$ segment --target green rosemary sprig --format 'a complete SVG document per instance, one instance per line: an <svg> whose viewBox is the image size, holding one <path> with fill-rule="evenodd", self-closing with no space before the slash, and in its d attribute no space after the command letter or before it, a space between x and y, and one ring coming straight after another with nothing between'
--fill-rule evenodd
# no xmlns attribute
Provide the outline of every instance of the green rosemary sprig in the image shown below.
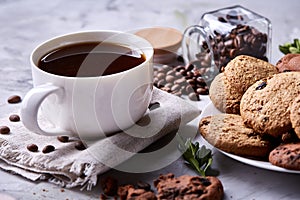
<svg viewBox="0 0 300 200"><path fill-rule="evenodd" d="M191 139L191 138L186 139L184 142L181 136L177 134L177 138L179 142L179 150L183 153L183 157L187 163L189 165L195 170L202 176L206 176L207 169L211 166L213 160L212 157L212 151L204 146L203 144L200 148L200 146L198 142L193 143Z"/></svg>

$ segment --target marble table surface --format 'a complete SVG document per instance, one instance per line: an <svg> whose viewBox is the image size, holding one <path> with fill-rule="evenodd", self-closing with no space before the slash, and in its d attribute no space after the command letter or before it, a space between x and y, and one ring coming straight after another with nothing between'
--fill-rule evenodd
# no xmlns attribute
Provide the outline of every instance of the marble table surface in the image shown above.
<svg viewBox="0 0 300 200"><path fill-rule="evenodd" d="M216 1L208 0L191 0L187 1L177 0L138 0L103 0L99 1L93 0L84 1L76 0L71 1L55 0L48 1L28 0L18 0L12 1L0 0L0 94L0 118L8 113L10 108L6 102L7 97L13 94L24 96L32 86L32 81L29 60L30 54L34 47L43 41L55 36L71 32L85 30L115 30L128 31L155 26L166 26L176 28L183 32L186 27L197 23L201 15L205 12L228 6L239 4L265 16L271 20L273 29L272 36L272 54L271 63L275 64L282 55L278 49L278 45L290 41L296 37L300 38L300 27L299 23L300 15L300 5L298 0L283 1L279 0L252 1L246 0L239 1L221 0ZM298 185L300 181L300 175L271 171L247 165L232 159L214 150L214 160L213 167L220 171L218 178L222 181L225 192L225 199L273 200L278 199L285 200L300 199L300 191ZM100 193L100 183L90 191L80 191L79 188L62 190L58 186L43 182L31 182L21 177L4 171L0 171L0 195L5 194L16 199L99 199ZM136 180L144 180L150 182L161 173L173 172L177 175L188 174L196 174L185 166L183 160L179 158L163 168L151 172L141 173L130 173L112 170L102 176L113 175L124 183L136 182ZM203 97L198 105L202 110L209 101L208 97ZM196 127L198 118L186 127L187 132Z"/></svg>

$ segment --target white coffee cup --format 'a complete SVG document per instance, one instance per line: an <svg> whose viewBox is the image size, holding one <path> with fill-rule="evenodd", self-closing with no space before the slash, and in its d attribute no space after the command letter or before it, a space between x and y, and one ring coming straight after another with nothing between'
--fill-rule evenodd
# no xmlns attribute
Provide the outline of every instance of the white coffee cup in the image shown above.
<svg viewBox="0 0 300 200"><path fill-rule="evenodd" d="M22 102L21 115L22 122L27 129L36 133L46 135L76 135L82 137L103 137L108 134L127 129L140 119L146 112L151 99L153 87L153 55L154 51L150 43L144 39L133 34L115 31L87 31L68 34L51 39L41 44L34 49L30 57L33 82L33 88L27 93ZM42 56L51 51L65 45L89 41L93 42L98 41L104 41L142 51L147 59L141 64L128 70L109 75L94 77L74 77L62 76L49 73L42 70L38 67L38 63ZM45 129L40 125L39 114L39 109L42 117L51 122L55 128L51 129Z"/></svg>

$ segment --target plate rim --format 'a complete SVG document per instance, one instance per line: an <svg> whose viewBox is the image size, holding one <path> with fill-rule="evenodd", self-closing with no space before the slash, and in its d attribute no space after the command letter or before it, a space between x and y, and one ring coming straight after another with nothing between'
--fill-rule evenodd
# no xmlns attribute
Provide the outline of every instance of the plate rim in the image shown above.
<svg viewBox="0 0 300 200"><path fill-rule="evenodd" d="M269 162L265 161L261 161L244 157L232 154L219 149L210 144L209 142L205 140L205 138L201 136L201 134L200 133L201 139L202 139L213 147L218 151L224 155L242 163L259 168L267 170L280 172L289 173L300 174L300 170L292 170L288 169L273 165ZM205 106L200 115L200 121L203 117L210 116L211 116L222 112L217 109L211 101ZM209 109L213 111L212 114L208 115L208 113L207 113Z"/></svg>

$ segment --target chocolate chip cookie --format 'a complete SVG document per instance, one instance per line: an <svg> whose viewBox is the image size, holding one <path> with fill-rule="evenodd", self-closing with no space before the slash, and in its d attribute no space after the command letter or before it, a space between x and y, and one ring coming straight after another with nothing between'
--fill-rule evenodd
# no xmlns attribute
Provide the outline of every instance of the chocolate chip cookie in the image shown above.
<svg viewBox="0 0 300 200"><path fill-rule="evenodd" d="M236 89L239 93L243 94L252 84L261 79L278 73L278 71L276 67L269 63L265 61L250 56L242 55L241 55L236 57L228 63L225 69L224 73L230 85Z"/></svg>
<svg viewBox="0 0 300 200"><path fill-rule="evenodd" d="M275 149L270 152L269 157L269 162L273 164L274 165L288 169L295 170L300 170L300 143L295 143L297 144L287 144L276 147Z"/></svg>
<svg viewBox="0 0 300 200"><path fill-rule="evenodd" d="M217 148L222 150L226 152L242 156L251 157L267 157L271 149L271 143L255 132L253 129L245 127L241 116L232 114L217 114L219 115L210 116L202 118L199 124L199 130L201 135L211 144Z"/></svg>
<svg viewBox="0 0 300 200"><path fill-rule="evenodd" d="M157 199L160 200L175 200L173 199L180 200L194 199L201 200L210 199L219 200L223 199L224 192L222 184L218 178L209 176L206 177L185 175L175 178L173 174L168 174L164 175L161 175L158 179L154 181L154 185L157 189Z"/></svg>
<svg viewBox="0 0 300 200"><path fill-rule="evenodd" d="M266 134L270 135L274 137L280 137L284 133L290 131L292 127L289 108L293 101L300 93L300 72L289 72L287 73L282 73L276 74L271 77L258 81L254 84L246 91L241 100L240 109L241 115L246 126L253 128L257 132L263 135Z"/></svg>
<svg viewBox="0 0 300 200"><path fill-rule="evenodd" d="M210 86L209 93L210 98L215 107L222 112L227 113L235 114L239 114L240 112L240 101L242 97L242 94L241 94L235 90L235 88L230 86L227 81L225 75L224 77L224 73L220 73L215 77Z"/></svg>

